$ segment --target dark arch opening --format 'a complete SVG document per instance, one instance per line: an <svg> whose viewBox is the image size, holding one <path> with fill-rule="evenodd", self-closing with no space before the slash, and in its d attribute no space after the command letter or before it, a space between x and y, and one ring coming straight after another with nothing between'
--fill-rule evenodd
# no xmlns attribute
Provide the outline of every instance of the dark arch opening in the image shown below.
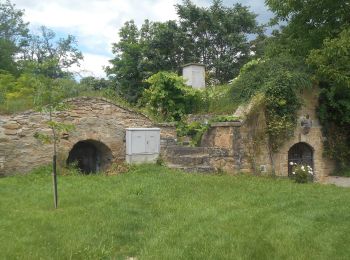
<svg viewBox="0 0 350 260"><path fill-rule="evenodd" d="M288 176L292 175L293 168L291 164L291 162L299 164L308 165L313 169L314 169L313 153L313 148L309 145L306 143L301 142L294 145L289 149L288 154Z"/></svg>
<svg viewBox="0 0 350 260"><path fill-rule="evenodd" d="M101 142L93 140L83 140L85 141L80 141L74 145L69 154L67 161L67 165L76 165L77 169L78 167L82 173L86 174L95 173L101 171L103 171L107 169L111 163L113 158L111 150L107 146Z"/></svg>

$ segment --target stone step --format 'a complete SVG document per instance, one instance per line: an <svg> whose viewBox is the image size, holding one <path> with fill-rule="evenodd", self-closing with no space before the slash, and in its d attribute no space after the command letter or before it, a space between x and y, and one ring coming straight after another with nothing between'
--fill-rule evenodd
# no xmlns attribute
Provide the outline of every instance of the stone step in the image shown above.
<svg viewBox="0 0 350 260"><path fill-rule="evenodd" d="M192 147L180 146L176 145L178 146L171 146L167 148L167 151L168 157L175 156L180 156L198 154L208 154L209 149L206 147Z"/></svg>
<svg viewBox="0 0 350 260"><path fill-rule="evenodd" d="M174 169L182 170L182 171L190 173L206 173L208 174L217 172L215 171L217 170L213 167L205 165L187 166L175 164L167 164L167 167Z"/></svg>
<svg viewBox="0 0 350 260"><path fill-rule="evenodd" d="M205 165L209 165L209 163L210 157L207 155L209 154L191 154L193 155L189 155L175 156L167 157L167 161L174 164L182 165L186 166Z"/></svg>
<svg viewBox="0 0 350 260"><path fill-rule="evenodd" d="M167 147L170 146L175 146L177 143L176 139L171 137L167 137L165 138L161 138L160 141L160 145L163 146Z"/></svg>

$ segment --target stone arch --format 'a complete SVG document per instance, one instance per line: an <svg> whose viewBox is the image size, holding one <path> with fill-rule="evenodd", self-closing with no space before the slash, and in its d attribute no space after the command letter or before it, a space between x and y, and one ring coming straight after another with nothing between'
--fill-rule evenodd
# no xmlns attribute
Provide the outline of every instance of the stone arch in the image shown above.
<svg viewBox="0 0 350 260"><path fill-rule="evenodd" d="M74 145L70 151L67 159L65 164L70 165L76 163L78 168L85 174L95 173L97 172L106 170L112 162L113 156L111 149L106 145L102 142L91 139L86 139L88 140L83 140L76 143Z"/></svg>
<svg viewBox="0 0 350 260"><path fill-rule="evenodd" d="M299 142L290 147L290 148L288 152L288 175L290 176L292 173L292 166L289 164L292 162L294 163L308 165L314 169L314 148L310 145L307 143L303 142Z"/></svg>

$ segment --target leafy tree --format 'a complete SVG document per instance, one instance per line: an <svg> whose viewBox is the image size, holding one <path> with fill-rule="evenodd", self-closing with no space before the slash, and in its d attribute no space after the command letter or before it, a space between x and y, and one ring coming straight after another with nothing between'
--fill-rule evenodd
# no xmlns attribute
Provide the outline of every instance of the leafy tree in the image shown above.
<svg viewBox="0 0 350 260"><path fill-rule="evenodd" d="M350 88L350 25L349 28L343 30L339 35L339 36L332 39L328 38L324 41L322 48L312 50L308 58L308 63L314 66L316 72L319 77L319 79L332 82Z"/></svg>
<svg viewBox="0 0 350 260"><path fill-rule="evenodd" d="M168 71L178 71L182 65L183 59L182 46L181 42L183 39L183 34L175 21L168 21L163 23L157 22L150 22L146 20L142 26L140 32L141 35L140 42L143 52L144 60L142 65L144 69L150 76L161 70Z"/></svg>
<svg viewBox="0 0 350 260"><path fill-rule="evenodd" d="M12 3L8 0L4 1L0 1L0 70L4 70L13 73L17 74L17 66L15 60L15 56L20 53L23 47L27 45L28 35L28 23L23 23L23 19L24 11L15 9L15 5L11 4Z"/></svg>
<svg viewBox="0 0 350 260"><path fill-rule="evenodd" d="M99 90L105 89L109 88L111 84L110 81L103 78L98 78L90 76L86 77L85 77L80 80L80 85L83 86L84 89Z"/></svg>
<svg viewBox="0 0 350 260"><path fill-rule="evenodd" d="M214 1L210 8L201 8L188 1L184 1L182 5L176 5L179 21L153 22L146 20L139 30L133 21L126 22L119 32L120 41L112 46L115 57L111 62L111 66L107 68L107 73L114 83L118 92L128 100L134 103L140 97L143 90L148 87L144 80L162 70L177 72L181 72L181 66L190 62L201 62L205 64L213 81L226 82L237 75L241 66L251 58L251 46L247 39L248 34L260 32L255 19L256 15L250 12L247 8L237 4L230 8L224 7L221 1Z"/></svg>
<svg viewBox="0 0 350 260"><path fill-rule="evenodd" d="M140 34L138 29L133 20L124 24L119 33L120 39L118 43L113 44L112 52L115 54L115 58L110 61L112 65L106 69L107 74L115 85L117 92L126 98L129 102L136 102L145 86L144 79L144 71L141 70L141 65L143 58L141 45L139 43Z"/></svg>
<svg viewBox="0 0 350 260"><path fill-rule="evenodd" d="M222 83L226 82L238 75L240 67L250 59L250 45L247 39L247 35L257 33L260 31L256 21L256 15L240 4L236 4L231 7L224 7L221 0L214 0L212 4L209 8L204 8L198 7L188 0L186 0L181 4L176 5L177 11L182 29L191 42L192 48L190 48L191 54L186 57L184 62L200 62L206 65L213 77Z"/></svg>
<svg viewBox="0 0 350 260"><path fill-rule="evenodd" d="M80 62L83 58L82 54L79 50L74 36L68 34L67 38L60 38L56 41L56 34L51 30L42 25L39 35L31 35L30 38L29 43L25 51L24 60L23 65L24 69L30 70L32 73L45 75L51 78L60 78L71 75L66 70L74 65L80 66Z"/></svg>
<svg viewBox="0 0 350 260"><path fill-rule="evenodd" d="M264 0L267 5L276 15L274 22L282 22L286 24L283 28L283 36L285 39L285 43L289 45L290 50L295 54L299 55L306 56L311 49L321 48L324 39L336 37L341 32L344 27L349 25L350 21L350 5L348 0L333 1L331 0L322 1L314 0Z"/></svg>

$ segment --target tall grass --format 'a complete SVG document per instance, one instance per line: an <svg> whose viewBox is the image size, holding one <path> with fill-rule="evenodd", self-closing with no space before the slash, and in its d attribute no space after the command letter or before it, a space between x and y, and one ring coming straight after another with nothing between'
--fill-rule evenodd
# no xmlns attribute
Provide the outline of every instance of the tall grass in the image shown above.
<svg viewBox="0 0 350 260"><path fill-rule="evenodd" d="M63 102L63 100L68 98L81 97L101 97L106 98L112 102L126 108L138 109L134 107L130 104L124 99L116 94L114 90L109 88L98 90L94 90L77 84L71 88L66 88L62 90L61 98ZM0 104L0 114L11 114L20 112L31 109L34 109L38 106L35 104L36 96L27 96L25 97L20 97L15 99L11 99L3 100ZM48 104L49 100L43 100L40 105Z"/></svg>
<svg viewBox="0 0 350 260"><path fill-rule="evenodd" d="M196 113L201 114L215 114L219 115L224 114L233 114L238 107L242 102L238 95L234 95L233 86L228 84L226 85L222 85L212 86L208 87L201 92L201 101L196 107Z"/></svg>

